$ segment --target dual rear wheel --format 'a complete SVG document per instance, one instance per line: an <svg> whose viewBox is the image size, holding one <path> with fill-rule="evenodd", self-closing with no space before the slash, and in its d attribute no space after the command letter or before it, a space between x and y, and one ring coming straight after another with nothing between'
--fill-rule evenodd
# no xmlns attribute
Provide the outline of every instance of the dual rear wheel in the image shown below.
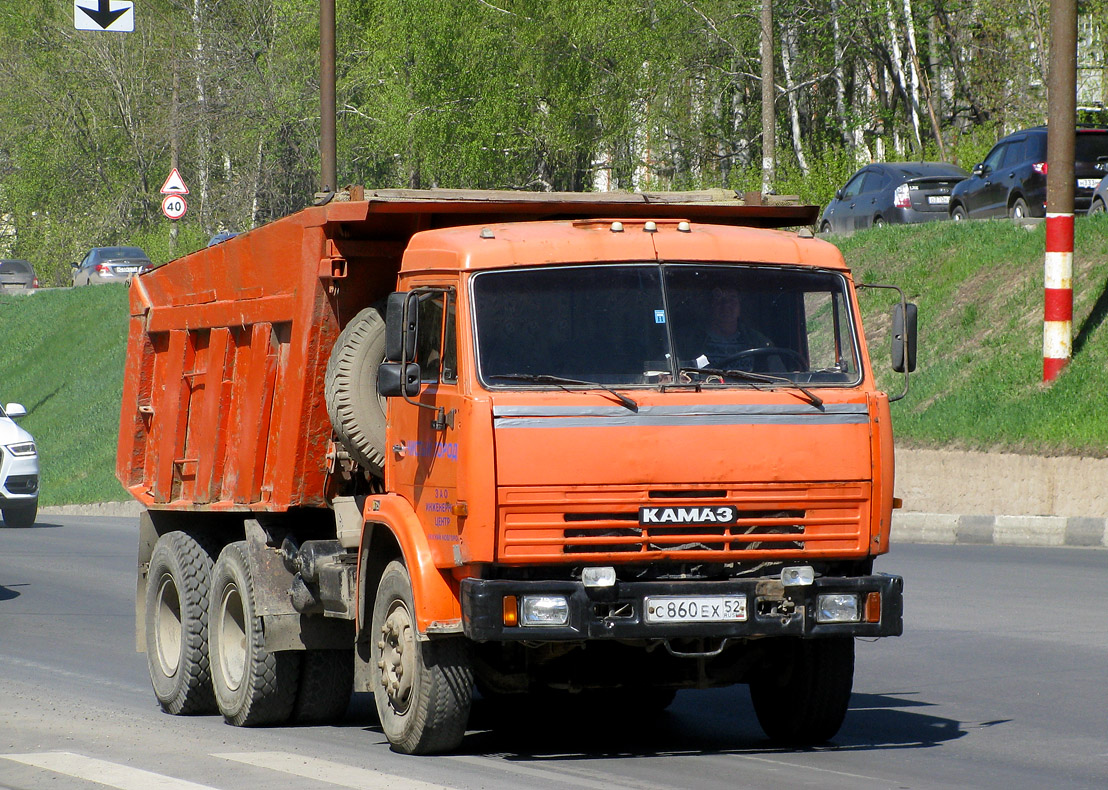
<svg viewBox="0 0 1108 790"><path fill-rule="evenodd" d="M229 723L239 726L259 726L289 722L311 724L335 721L345 713L353 687L353 650L267 651L244 542L231 543L218 553L202 537L176 530L160 537L152 554L145 598L145 633L149 675L158 701L171 714L221 713Z"/></svg>

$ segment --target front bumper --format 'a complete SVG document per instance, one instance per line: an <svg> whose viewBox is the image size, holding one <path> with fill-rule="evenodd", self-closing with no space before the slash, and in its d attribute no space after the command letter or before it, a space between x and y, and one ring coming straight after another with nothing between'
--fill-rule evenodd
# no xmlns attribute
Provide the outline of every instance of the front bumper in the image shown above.
<svg viewBox="0 0 1108 790"><path fill-rule="evenodd" d="M533 581L464 579L461 583L463 626L466 637L478 641L574 642L590 639L687 639L786 636L813 637L836 636L881 637L902 634L903 580L900 576L876 574L857 577L820 577L809 586L783 587L778 579L739 579L724 581L683 581L619 582L611 588L586 588L580 581ZM643 616L643 603L646 596L719 596L746 595L747 619L741 622L647 623ZM565 595L569 605L568 623L563 626L504 626L504 597L526 595ZM813 615L819 593L858 593L863 601L869 592L881 593L880 618L875 622L818 623Z"/></svg>
<svg viewBox="0 0 1108 790"><path fill-rule="evenodd" d="M37 456L16 457L0 448L0 503L9 504L29 504L37 502L39 493L39 465Z"/></svg>

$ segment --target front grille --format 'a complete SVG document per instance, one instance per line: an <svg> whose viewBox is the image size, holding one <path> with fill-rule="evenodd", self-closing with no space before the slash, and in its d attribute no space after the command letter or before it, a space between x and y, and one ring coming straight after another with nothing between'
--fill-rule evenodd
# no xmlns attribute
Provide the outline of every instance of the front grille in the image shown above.
<svg viewBox="0 0 1108 790"><path fill-rule="evenodd" d="M38 475L10 475L7 479L5 487L10 494L19 495L34 494L38 489Z"/></svg>
<svg viewBox="0 0 1108 790"><path fill-rule="evenodd" d="M870 483L746 486L715 491L712 504L727 505L739 510L737 521L729 524L639 524L639 505L652 505L662 498L669 505L705 506L705 498L683 492L674 497L658 490L638 490L632 488L560 491L533 489L507 489L501 490L499 556L504 561L557 561L571 555L575 561L614 559L627 560L678 559L708 561L736 561L774 557L805 556L812 552L859 553L867 551Z"/></svg>

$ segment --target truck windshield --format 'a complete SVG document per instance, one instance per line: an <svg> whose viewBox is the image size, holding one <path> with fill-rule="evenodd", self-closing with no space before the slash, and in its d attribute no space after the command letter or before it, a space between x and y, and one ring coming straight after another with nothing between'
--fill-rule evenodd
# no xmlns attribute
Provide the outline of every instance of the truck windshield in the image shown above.
<svg viewBox="0 0 1108 790"><path fill-rule="evenodd" d="M607 386L631 387L681 383L746 387L785 384L850 387L860 380L857 343L844 276L835 272L794 268L728 264L645 264L571 266L478 273L472 282L479 373L483 384L495 387L536 387L535 376L548 376Z"/></svg>

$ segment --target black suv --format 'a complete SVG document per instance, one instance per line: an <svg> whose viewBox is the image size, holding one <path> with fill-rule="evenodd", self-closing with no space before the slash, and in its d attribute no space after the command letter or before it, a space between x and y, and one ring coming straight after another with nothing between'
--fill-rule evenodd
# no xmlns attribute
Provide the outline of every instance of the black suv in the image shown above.
<svg viewBox="0 0 1108 790"><path fill-rule="evenodd" d="M957 220L969 218L1045 216L1047 161L1047 126L1039 126L1011 134L1001 139L990 151L984 161L973 167L972 176L956 185L952 191L949 206L950 218ZM1080 214L1088 211L1093 192L1099 182L1108 172L1108 128L1077 128L1075 145L1075 211Z"/></svg>

